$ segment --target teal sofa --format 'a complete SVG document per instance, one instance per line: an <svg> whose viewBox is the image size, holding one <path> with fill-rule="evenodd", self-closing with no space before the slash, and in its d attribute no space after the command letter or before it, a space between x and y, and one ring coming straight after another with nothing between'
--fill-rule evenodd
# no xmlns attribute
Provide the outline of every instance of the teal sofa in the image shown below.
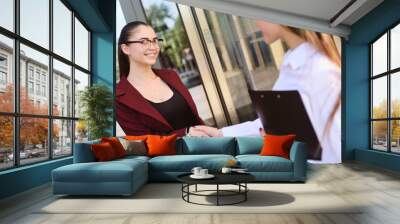
<svg viewBox="0 0 400 224"><path fill-rule="evenodd" d="M128 156L121 159L104 162L96 162L89 145L100 142L92 141L76 144L73 159L75 163L52 170L52 185L54 194L81 195L132 195L142 186L149 181L153 182L176 181L176 177L181 174L190 172L193 167L199 166L208 169L212 172L219 172L228 160L236 160L241 168L247 168L250 173L254 175L257 182L305 182L306 178L307 162L306 163L307 148L306 144L301 142L293 142L290 153L290 159L273 156L258 156L263 144L263 137L238 137L206 138L184 137L177 140L176 149L178 155L150 157L144 156Z"/></svg>

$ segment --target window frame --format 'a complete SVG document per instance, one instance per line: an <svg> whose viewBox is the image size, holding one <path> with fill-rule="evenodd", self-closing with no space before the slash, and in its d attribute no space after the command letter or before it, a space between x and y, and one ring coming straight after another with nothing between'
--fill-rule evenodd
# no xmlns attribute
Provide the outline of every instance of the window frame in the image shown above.
<svg viewBox="0 0 400 224"><path fill-rule="evenodd" d="M70 116L59 116L53 115L53 64L53 58L71 67L71 78L70 83L72 96L71 105L74 105L76 96L74 87L75 77L75 69L76 69L88 75L89 79L88 86L92 85L91 51L92 47L91 39L92 35L92 31L80 16L72 8L66 0L59 0L71 13L70 23L72 27L71 34L71 59L68 59L54 52L53 25L54 18L53 17L53 0L47 0L49 3L49 45L48 49L20 35L20 0L14 0L13 3L14 16L13 21L14 30L12 31L0 26L0 35L12 39L13 43L12 62L11 69L14 81L14 87L13 112L6 112L0 111L0 116L8 117L12 117L13 121L13 165L9 167L0 168L0 172L40 163L52 160L56 160L68 157L73 156L75 139L75 130L76 122L80 118L75 116L75 108L72 106ZM47 83L45 89L45 94L48 98L48 111L46 115L21 113L20 108L20 87L21 83L20 76L21 65L20 46L22 44L48 56L48 70ZM36 162L21 164L20 153L20 118L46 118L48 123L47 147L48 155L41 160ZM54 151L53 140L53 121L62 120L71 121L71 153L67 155L57 156L52 155ZM88 32L88 53L89 60L88 70L75 63L75 18L79 21ZM33 79L30 78L30 65L27 63L26 81L33 81L34 85L38 83L42 84L41 75L43 71L40 72L39 80L36 81L36 69L33 70ZM41 93L37 96L43 97Z"/></svg>
<svg viewBox="0 0 400 224"><path fill-rule="evenodd" d="M391 69L391 50L392 52L391 43L391 32L395 27L400 26L400 21L397 21L380 34L375 38L368 44L369 50L369 88L369 145L369 150L384 152L394 154L400 154L400 152L392 152L392 135L391 137L392 130L392 121L400 121L400 117L392 117L392 108L391 89L391 82L392 76L399 72L400 72L400 67ZM373 118L373 82L374 80L382 77L386 77L386 81L387 93L386 92L387 102L386 108L387 112L385 118ZM386 71L375 75L373 73L373 44L386 34L387 36L387 53L386 51L387 59ZM386 151L381 150L374 148L374 143L373 122L376 121L386 121L386 133L387 137L386 140Z"/></svg>

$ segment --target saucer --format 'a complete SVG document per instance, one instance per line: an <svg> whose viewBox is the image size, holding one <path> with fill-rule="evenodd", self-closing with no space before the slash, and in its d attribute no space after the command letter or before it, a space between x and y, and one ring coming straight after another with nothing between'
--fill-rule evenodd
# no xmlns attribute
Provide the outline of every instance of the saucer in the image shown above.
<svg viewBox="0 0 400 224"><path fill-rule="evenodd" d="M210 179L215 177L215 176L211 174L203 175L196 175L192 174L191 176L190 174L190 178L197 179Z"/></svg>

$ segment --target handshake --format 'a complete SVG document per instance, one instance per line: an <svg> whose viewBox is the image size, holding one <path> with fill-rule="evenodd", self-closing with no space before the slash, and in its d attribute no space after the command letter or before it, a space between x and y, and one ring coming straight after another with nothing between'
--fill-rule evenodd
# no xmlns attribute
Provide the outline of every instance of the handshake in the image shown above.
<svg viewBox="0 0 400 224"><path fill-rule="evenodd" d="M196 125L198 126L193 126L189 128L187 135L187 136L194 137L223 137L222 131L220 129L208 126L202 125Z"/></svg>
<svg viewBox="0 0 400 224"><path fill-rule="evenodd" d="M187 136L192 137L222 137L224 136L221 130L217 128L203 125L198 125L190 127L187 133ZM259 134L262 136L266 135L265 134L265 132L263 128L259 128Z"/></svg>

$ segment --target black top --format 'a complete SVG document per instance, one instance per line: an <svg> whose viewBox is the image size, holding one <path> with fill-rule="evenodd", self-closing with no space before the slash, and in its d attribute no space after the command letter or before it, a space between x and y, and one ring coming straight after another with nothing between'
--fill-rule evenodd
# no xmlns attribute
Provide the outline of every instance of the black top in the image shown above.
<svg viewBox="0 0 400 224"><path fill-rule="evenodd" d="M248 173L229 173L225 174L221 173L216 173L212 175L216 176L214 178L206 179L195 179L190 177L191 173L187 174L183 174L178 176L177 179L179 181L188 184L229 184L242 183L246 183L251 182L255 180L254 176Z"/></svg>
<svg viewBox="0 0 400 224"><path fill-rule="evenodd" d="M175 89L170 86L170 88L173 92L173 96L169 99L165 101L160 103L156 103L148 100L153 107L162 115L173 128L175 130L192 126L196 124L196 119L192 111L189 106L185 100Z"/></svg>

